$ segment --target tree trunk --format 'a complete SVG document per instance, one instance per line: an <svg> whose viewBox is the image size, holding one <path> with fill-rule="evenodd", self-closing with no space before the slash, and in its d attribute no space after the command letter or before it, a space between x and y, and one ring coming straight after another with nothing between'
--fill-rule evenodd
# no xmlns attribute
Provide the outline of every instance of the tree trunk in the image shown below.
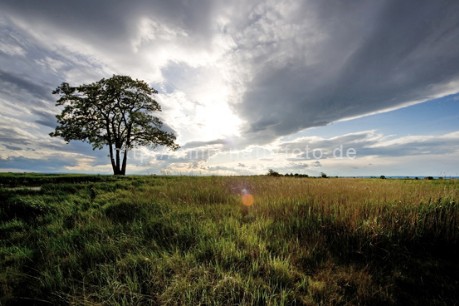
<svg viewBox="0 0 459 306"><path fill-rule="evenodd" d="M114 174L118 174L116 172L116 165L113 153L113 148L111 142L109 145L109 151L110 159L112 167Z"/></svg>
<svg viewBox="0 0 459 306"><path fill-rule="evenodd" d="M130 147L130 143L131 133L132 124L129 124L128 127L126 140L125 149L124 153L122 166L120 175L125 175L126 172L127 158L128 151Z"/></svg>
<svg viewBox="0 0 459 306"><path fill-rule="evenodd" d="M123 175L125 174L121 172L120 167L120 148L117 147L116 150L116 156L115 165L114 174L117 175Z"/></svg>
<svg viewBox="0 0 459 306"><path fill-rule="evenodd" d="M125 175L126 171L127 157L128 150L126 146L126 148L124 152L123 161L120 175Z"/></svg>

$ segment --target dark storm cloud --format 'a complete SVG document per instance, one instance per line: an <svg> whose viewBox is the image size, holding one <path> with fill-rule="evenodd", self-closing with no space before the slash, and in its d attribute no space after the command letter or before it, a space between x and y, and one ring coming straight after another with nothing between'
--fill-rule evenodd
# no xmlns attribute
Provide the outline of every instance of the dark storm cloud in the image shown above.
<svg viewBox="0 0 459 306"><path fill-rule="evenodd" d="M25 137L25 136L20 133L19 133L13 128L5 127L1 127L0 125L0 143L9 145L13 144L20 145L30 145L31 141Z"/></svg>
<svg viewBox="0 0 459 306"><path fill-rule="evenodd" d="M53 129L55 128L57 124L57 120L55 114L43 111L38 109L31 110L38 118L35 122L39 124Z"/></svg>
<svg viewBox="0 0 459 306"><path fill-rule="evenodd" d="M42 86L29 79L28 77L18 75L1 70L0 71L0 92L9 94L12 92L18 93L18 92L25 92L35 97L42 99L48 99L52 98L51 92L47 90L47 88Z"/></svg>
<svg viewBox="0 0 459 306"><path fill-rule="evenodd" d="M323 125L342 118L351 117L398 106L404 103L420 100L427 100L435 95L444 93L440 87L459 78L459 1L401 1L391 0L376 4L362 1L319 1L312 6L307 2L304 7L305 13L313 11L317 21L316 28L324 33L323 41L311 46L311 50L298 50L293 47L286 51L292 58L280 65L267 64L261 67L250 84L241 104L236 106L241 114L250 114L251 123L246 130L252 137L266 142L278 136L289 134L308 127ZM303 52L321 53L312 63L304 65Z"/></svg>
<svg viewBox="0 0 459 306"><path fill-rule="evenodd" d="M173 24L202 36L208 34L210 29L211 13L214 1L208 0L197 0L185 1L181 0L157 1L140 0L126 1L117 1L107 0L95 1L85 0L69 2L56 0L46 1L20 0L7 0L0 3L0 8L7 13L24 17L32 23L41 24L46 23L63 30L70 36L78 37L99 46L105 44L107 48L126 49L126 44L120 42L128 40L130 35L136 31L134 22L138 21L138 17L152 17L162 23Z"/></svg>

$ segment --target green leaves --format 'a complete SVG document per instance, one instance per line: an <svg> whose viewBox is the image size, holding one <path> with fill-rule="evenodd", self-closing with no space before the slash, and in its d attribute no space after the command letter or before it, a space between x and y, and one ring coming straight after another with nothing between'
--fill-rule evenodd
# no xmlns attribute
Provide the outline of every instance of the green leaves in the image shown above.
<svg viewBox="0 0 459 306"><path fill-rule="evenodd" d="M151 113L161 111L161 107L152 95L159 93L142 80L134 80L128 76L114 75L108 79L102 79L98 82L72 87L67 83L63 83L52 92L60 96L56 102L56 106L65 106L61 114L56 116L58 124L54 132L49 135L55 137L62 137L65 141L78 140L91 143L94 149L101 149L105 146L109 147L112 164L115 173L120 171L119 152L123 149L125 156L122 168L125 168L125 162L127 151L137 146L152 146L163 145L175 150L179 147L174 142L176 138L174 134L161 130L162 121ZM114 160L113 152L116 148L116 160Z"/></svg>

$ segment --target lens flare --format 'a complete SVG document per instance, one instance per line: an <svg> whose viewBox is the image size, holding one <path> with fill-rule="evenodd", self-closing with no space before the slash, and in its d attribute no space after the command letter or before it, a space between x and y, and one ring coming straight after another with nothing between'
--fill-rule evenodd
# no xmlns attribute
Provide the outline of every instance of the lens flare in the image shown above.
<svg viewBox="0 0 459 306"><path fill-rule="evenodd" d="M242 201L243 205L248 206L249 206L253 205L254 201L254 197L251 194L247 193L242 196Z"/></svg>

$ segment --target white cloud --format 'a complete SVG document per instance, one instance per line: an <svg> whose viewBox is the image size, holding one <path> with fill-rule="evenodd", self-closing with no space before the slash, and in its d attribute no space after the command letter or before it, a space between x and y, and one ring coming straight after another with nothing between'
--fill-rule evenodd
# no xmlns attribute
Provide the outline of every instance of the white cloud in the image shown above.
<svg viewBox="0 0 459 306"><path fill-rule="evenodd" d="M48 57L43 58L38 60L35 60L36 63L45 67L52 71L57 72L66 65L65 64L63 61L52 58L48 56Z"/></svg>
<svg viewBox="0 0 459 306"><path fill-rule="evenodd" d="M363 131L329 138L317 137L303 137L287 143L279 143L275 146L271 145L252 147L245 149L234 149L230 147L206 145L192 149L201 153L200 166L199 171L206 175L219 167L226 167L236 173L243 174L264 174L270 167L284 173L296 172L317 175L324 171L332 175L376 175L380 172L389 175L428 175L430 170L437 172L457 168L457 163L451 157L459 153L459 132L454 132L438 137L423 135L405 137L387 136L375 131ZM182 151L183 158L178 169L176 164L168 167L169 171L180 169L180 173L184 174L195 161L188 159ZM416 162L422 162L423 167L416 166ZM321 154L314 155L314 150L318 150ZM236 167L242 163L245 167ZM206 154L202 152L212 152L212 154ZM308 157L304 154L309 150ZM445 162L449 166L444 166Z"/></svg>
<svg viewBox="0 0 459 306"><path fill-rule="evenodd" d="M23 48L17 45L8 44L3 42L0 42L0 52L8 55L15 56L13 55L25 56L26 52Z"/></svg>
<svg viewBox="0 0 459 306"><path fill-rule="evenodd" d="M170 42L179 38L180 37L188 37L187 33L183 30L179 28L175 29L159 23L147 17L141 17L138 21L137 28L137 32L132 40L132 46L135 53L138 53L142 47L146 44L161 44L165 42Z"/></svg>

